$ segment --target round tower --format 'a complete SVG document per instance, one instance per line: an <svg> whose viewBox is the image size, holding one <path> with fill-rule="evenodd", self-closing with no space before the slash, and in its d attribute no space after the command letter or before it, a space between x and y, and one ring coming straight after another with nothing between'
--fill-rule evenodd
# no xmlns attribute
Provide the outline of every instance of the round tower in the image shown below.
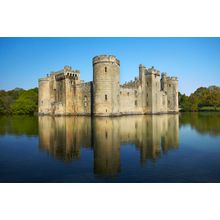
<svg viewBox="0 0 220 220"><path fill-rule="evenodd" d="M93 58L93 88L94 94L93 111L94 115L107 116L114 115L118 115L119 113L119 103L120 81L120 61L114 56L100 55L102 56L97 56Z"/></svg>

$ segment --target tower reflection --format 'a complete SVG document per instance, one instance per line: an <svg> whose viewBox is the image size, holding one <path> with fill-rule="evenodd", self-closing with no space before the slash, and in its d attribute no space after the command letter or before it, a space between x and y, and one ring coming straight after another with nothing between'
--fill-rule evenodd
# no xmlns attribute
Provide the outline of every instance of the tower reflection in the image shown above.
<svg viewBox="0 0 220 220"><path fill-rule="evenodd" d="M56 159L60 159L66 161L70 161L76 159L80 159L80 147L91 147L91 121L89 117L60 117L40 116L39 119L39 144L40 148L46 150L49 154L54 156Z"/></svg>
<svg viewBox="0 0 220 220"><path fill-rule="evenodd" d="M118 118L97 118L97 117L93 119L94 139L94 173L96 174L109 175L113 175L119 172L120 170L120 127Z"/></svg>
<svg viewBox="0 0 220 220"><path fill-rule="evenodd" d="M80 149L85 147L89 148L93 148L94 156L94 173L98 175L114 175L120 172L121 161L120 160L120 148L121 144L134 144L140 152L140 160L141 164L145 163L148 160L156 160L162 154L172 149L178 148L179 140L179 115L142 115L138 116L127 116L110 118L102 117L97 117L93 118L89 117L61 117L39 116L39 144L40 148L45 150L54 157L66 161L71 161L75 159L80 159Z"/></svg>

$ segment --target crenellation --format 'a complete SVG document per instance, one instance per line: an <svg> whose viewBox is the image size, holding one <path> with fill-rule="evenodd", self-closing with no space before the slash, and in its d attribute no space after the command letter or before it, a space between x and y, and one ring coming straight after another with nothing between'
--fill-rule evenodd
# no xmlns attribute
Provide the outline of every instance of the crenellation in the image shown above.
<svg viewBox="0 0 220 220"><path fill-rule="evenodd" d="M107 62L111 63L115 63L120 66L120 61L115 57L117 56L109 55L101 55L99 56L95 56L93 59L93 65L97 63Z"/></svg>
<svg viewBox="0 0 220 220"><path fill-rule="evenodd" d="M93 81L89 82L85 82L80 79L80 70L73 70L71 66L66 66L61 70L49 73L46 77L39 79L39 114L58 115L84 115L107 116L114 116L132 114L151 114L172 113L176 113L179 111L178 102L178 78L173 76L171 77L164 72L161 73L153 67L147 68L142 64L139 65L139 75L132 80L121 85L120 82L120 62L114 55L103 55L94 57L92 61L93 65Z"/></svg>
<svg viewBox="0 0 220 220"><path fill-rule="evenodd" d="M160 76L160 71L155 69L153 65L151 68L146 69L146 74L155 75L156 76Z"/></svg>
<svg viewBox="0 0 220 220"><path fill-rule="evenodd" d="M128 81L130 82L125 82L124 84L120 85L120 87L125 88L138 88L138 87L140 84L140 80L136 78L133 80Z"/></svg>

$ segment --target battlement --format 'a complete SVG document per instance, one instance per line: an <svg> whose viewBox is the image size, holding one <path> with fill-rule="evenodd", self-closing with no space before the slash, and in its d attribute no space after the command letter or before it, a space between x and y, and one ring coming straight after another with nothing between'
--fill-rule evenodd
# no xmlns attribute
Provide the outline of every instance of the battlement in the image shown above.
<svg viewBox="0 0 220 220"><path fill-rule="evenodd" d="M73 70L71 66L66 66L68 65L64 66L63 72L66 73L73 73L80 74L80 71L78 70Z"/></svg>
<svg viewBox="0 0 220 220"><path fill-rule="evenodd" d="M64 66L64 68L58 71L54 71L56 72L52 71L50 74L50 76L55 75L63 74L66 75L70 74L68 75L77 74L77 75L80 74L80 70L73 70L71 66L66 66L68 65Z"/></svg>
<svg viewBox="0 0 220 220"><path fill-rule="evenodd" d="M117 56L109 55L101 55L99 56L95 56L93 59L93 65L97 63L102 63L102 62L104 63L109 62L113 63L111 62L118 64L120 67L120 61L115 57Z"/></svg>
<svg viewBox="0 0 220 220"><path fill-rule="evenodd" d="M148 74L152 74L158 76L160 76L160 71L155 69L153 66L152 67L147 69L146 72Z"/></svg>
<svg viewBox="0 0 220 220"><path fill-rule="evenodd" d="M167 77L168 82L169 81L173 81L174 82L178 81L178 78L176 77Z"/></svg>
<svg viewBox="0 0 220 220"><path fill-rule="evenodd" d="M134 80L130 80L130 81L123 83L125 84L120 85L120 87L125 88L138 88L139 84L140 86L140 82L135 76L135 79Z"/></svg>
<svg viewBox="0 0 220 220"><path fill-rule="evenodd" d="M166 72L162 72L161 74L162 78L167 78L167 73Z"/></svg>
<svg viewBox="0 0 220 220"><path fill-rule="evenodd" d="M139 68L144 68L145 69L146 68L142 63L141 65L140 63Z"/></svg>
<svg viewBox="0 0 220 220"><path fill-rule="evenodd" d="M47 77L42 78L38 79L39 83L41 81L49 81L49 78Z"/></svg>
<svg viewBox="0 0 220 220"><path fill-rule="evenodd" d="M71 66L66 66L68 65L64 66L64 68L58 71L53 72L53 70L49 75L48 73L47 78L49 78L53 76L54 76L56 80L62 80L66 78L68 78L79 79L80 71L78 70L73 70Z"/></svg>

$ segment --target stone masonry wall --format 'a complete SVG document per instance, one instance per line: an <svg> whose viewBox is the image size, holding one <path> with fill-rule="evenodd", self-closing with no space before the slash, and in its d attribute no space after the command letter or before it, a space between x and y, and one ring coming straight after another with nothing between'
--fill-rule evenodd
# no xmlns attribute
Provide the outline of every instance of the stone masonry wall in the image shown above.
<svg viewBox="0 0 220 220"><path fill-rule="evenodd" d="M136 77L135 80L120 85L120 61L114 56L101 55L93 58L93 82L89 82L85 83L80 80L80 72L77 70L72 70L70 66L65 66L63 70L52 73L48 76L39 80L39 114L58 115L86 115L109 116L113 116L131 114L150 114L173 113L179 111L178 102L178 81L176 77L167 77L165 73L162 73L162 79L160 76L160 72L153 67L148 69L143 65L139 65L139 77Z"/></svg>

